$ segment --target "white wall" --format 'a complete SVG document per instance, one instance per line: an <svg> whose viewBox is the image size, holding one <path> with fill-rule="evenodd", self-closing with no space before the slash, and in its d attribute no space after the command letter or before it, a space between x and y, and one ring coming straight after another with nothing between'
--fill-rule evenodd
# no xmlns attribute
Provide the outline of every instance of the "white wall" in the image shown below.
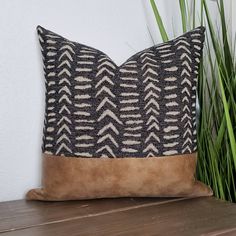
<svg viewBox="0 0 236 236"><path fill-rule="evenodd" d="M147 29L148 24L156 44L161 41L149 4L148 0L46 0L0 0L1 5L0 12L0 201L19 199L23 198L27 190L40 185L41 153L41 142L44 106L44 87L41 57L35 27L39 24L68 38L97 48L107 53L119 65L130 56L136 52L152 45L152 41ZM181 32L180 19L177 9L179 1L167 0L158 0L157 3L171 38L173 29L176 35Z"/></svg>
<svg viewBox="0 0 236 236"><path fill-rule="evenodd" d="M105 52L119 64L136 52L152 45L147 29L141 1L133 0L55 0L0 0L1 5L0 10L0 201L24 198L26 190L40 185L41 151L41 142L44 106L44 87L41 57L35 27L39 24L60 34L70 39L93 46Z"/></svg>

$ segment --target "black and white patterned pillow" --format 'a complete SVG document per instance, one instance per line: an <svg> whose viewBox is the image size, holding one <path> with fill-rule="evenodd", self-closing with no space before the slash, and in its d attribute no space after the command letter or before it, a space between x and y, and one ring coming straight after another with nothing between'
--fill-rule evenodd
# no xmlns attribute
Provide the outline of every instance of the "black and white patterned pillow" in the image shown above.
<svg viewBox="0 0 236 236"><path fill-rule="evenodd" d="M199 63L201 57L204 38L204 27L199 27L169 42L153 46L135 54L118 67L105 53L91 47L71 41L39 26L38 31L43 57L46 85L46 107L43 149L43 153L60 156L79 157L108 157L112 158L135 157L155 157L191 153L196 152L196 115L195 111L196 87Z"/></svg>
<svg viewBox="0 0 236 236"><path fill-rule="evenodd" d="M46 109L43 148L43 160L42 187L30 190L25 197L29 200L40 200L53 201L116 197L184 197L212 196L211 189L195 179L195 172L197 159L196 152L196 120L195 107L197 74L204 41L204 27L199 27L169 42L146 49L132 56L120 66L116 65L107 55L100 51L90 47L70 41L39 26L38 31L43 55L46 83Z"/></svg>

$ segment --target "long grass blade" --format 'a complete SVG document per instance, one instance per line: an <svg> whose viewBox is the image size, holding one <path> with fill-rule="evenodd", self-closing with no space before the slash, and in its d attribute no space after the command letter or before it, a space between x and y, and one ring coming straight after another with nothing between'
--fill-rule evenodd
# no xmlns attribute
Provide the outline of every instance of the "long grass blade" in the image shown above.
<svg viewBox="0 0 236 236"><path fill-rule="evenodd" d="M187 30L187 12L185 0L179 0L180 11L181 13L182 22L182 26L183 32L186 32Z"/></svg>
<svg viewBox="0 0 236 236"><path fill-rule="evenodd" d="M225 90L224 89L222 80L221 76L221 72L219 70L219 82L222 95L222 97L224 108L225 115L227 126L228 133L230 141L232 153L235 167L236 169L236 143L235 139L234 132L230 116L229 111L229 109L225 94Z"/></svg>
<svg viewBox="0 0 236 236"><path fill-rule="evenodd" d="M198 76L197 93L199 102L200 112L197 112L197 134L198 154L197 177L206 184L211 186L216 197L229 201L236 202L236 143L235 139L236 135L236 41L236 37L233 38L232 46L230 45L231 41L229 32L223 0L216 0L217 13L213 14L219 14L220 25L219 29L213 18L212 12L208 8L207 0L201 0L200 13L200 19L195 7L197 1L193 0L191 5L187 0L179 0L179 6L182 22L182 27L184 32L190 27L195 27L195 18L199 18L201 25L208 28L206 35L206 41L204 49L204 55L200 63ZM158 27L165 42L168 38L164 26L156 6L154 0L150 0L154 5L153 9L158 23Z"/></svg>
<svg viewBox="0 0 236 236"><path fill-rule="evenodd" d="M228 74L230 75L232 74L233 66L232 57L229 45L228 38L228 32L226 24L225 13L223 0L220 0L220 3L218 3L218 8L220 13L221 21L221 26L223 42L223 46L224 54L225 64L227 68Z"/></svg>
<svg viewBox="0 0 236 236"><path fill-rule="evenodd" d="M192 15L192 27L194 30L195 26L196 22L195 24L196 12L196 0L193 0L193 4L192 2L193 6Z"/></svg>
<svg viewBox="0 0 236 236"><path fill-rule="evenodd" d="M159 13L158 9L156 5L155 0L150 0L151 5L153 10L153 12L155 16L156 21L161 35L163 42L169 41L168 40L168 36L165 29L162 19Z"/></svg>

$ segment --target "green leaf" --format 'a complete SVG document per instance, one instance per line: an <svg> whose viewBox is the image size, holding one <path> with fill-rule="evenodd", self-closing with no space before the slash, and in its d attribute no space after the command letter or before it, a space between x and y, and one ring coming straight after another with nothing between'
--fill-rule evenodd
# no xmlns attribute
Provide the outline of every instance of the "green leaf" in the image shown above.
<svg viewBox="0 0 236 236"><path fill-rule="evenodd" d="M193 5L192 18L192 28L194 29L195 28L195 24L196 12L196 0L193 0Z"/></svg>
<svg viewBox="0 0 236 236"><path fill-rule="evenodd" d="M221 90L223 103L224 107L225 115L227 126L228 133L230 141L232 153L235 167L236 169L236 143L233 128L229 112L229 109L225 94L225 90L224 89L222 80L221 76L221 72L219 70L219 78L220 88Z"/></svg>
<svg viewBox="0 0 236 236"><path fill-rule="evenodd" d="M223 42L224 55L226 68L227 68L228 74L229 75L231 76L233 67L232 57L228 41L228 29L227 29L225 16L224 5L223 0L220 0L220 5L218 2L219 13L220 11L221 22L221 26Z"/></svg>
<svg viewBox="0 0 236 236"><path fill-rule="evenodd" d="M152 6L153 12L155 16L158 27L163 41L164 42L168 41L168 36L165 29L163 22L158 10L156 5L155 0L150 0L151 6Z"/></svg>
<svg viewBox="0 0 236 236"><path fill-rule="evenodd" d="M186 0L179 0L180 11L182 22L182 26L184 33L190 26L195 28L195 20L197 16L201 24L207 28L206 35L206 41L204 49L204 55L200 63L198 77L197 92L199 101L200 109L199 119L197 133L198 155L197 177L206 184L211 186L216 197L229 201L236 202L236 183L235 179L236 173L236 144L235 140L236 134L236 63L235 59L236 47L236 38L233 39L232 48L230 45L229 32L227 27L223 0L217 0L217 10L214 14L219 14L220 26L219 28L213 19L213 13L208 9L207 0L201 0L200 18L195 8L196 0L193 0L193 5ZM165 42L168 38L163 25L161 18L154 1L151 1L158 24L159 29Z"/></svg>
<svg viewBox="0 0 236 236"><path fill-rule="evenodd" d="M181 12L182 24L183 32L186 32L187 30L187 13L185 0L179 0L180 12Z"/></svg>

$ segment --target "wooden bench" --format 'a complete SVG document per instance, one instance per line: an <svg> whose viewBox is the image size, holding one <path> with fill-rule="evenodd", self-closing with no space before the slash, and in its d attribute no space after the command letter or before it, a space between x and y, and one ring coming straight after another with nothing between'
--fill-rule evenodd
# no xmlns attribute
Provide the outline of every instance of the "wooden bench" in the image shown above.
<svg viewBox="0 0 236 236"><path fill-rule="evenodd" d="M108 199L62 202L29 202L22 200L0 203L0 236L61 236L94 235L98 236L115 235L143 235L186 236L202 235L207 236L223 236L236 235L236 204L232 204L213 198L199 198L191 199L177 198L173 199L169 198L124 198L120 199Z"/></svg>

